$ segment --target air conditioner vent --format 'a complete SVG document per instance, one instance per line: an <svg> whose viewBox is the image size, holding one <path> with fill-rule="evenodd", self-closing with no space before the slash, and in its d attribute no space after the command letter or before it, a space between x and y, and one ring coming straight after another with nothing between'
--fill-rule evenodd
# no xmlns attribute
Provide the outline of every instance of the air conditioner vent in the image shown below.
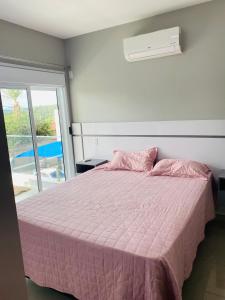
<svg viewBox="0 0 225 300"><path fill-rule="evenodd" d="M174 55L182 53L180 43L180 31L181 33L180 27L175 27L173 28L167 29L154 32L133 37L124 40L124 50L125 58L130 62L154 58L157 58L167 56Z"/></svg>

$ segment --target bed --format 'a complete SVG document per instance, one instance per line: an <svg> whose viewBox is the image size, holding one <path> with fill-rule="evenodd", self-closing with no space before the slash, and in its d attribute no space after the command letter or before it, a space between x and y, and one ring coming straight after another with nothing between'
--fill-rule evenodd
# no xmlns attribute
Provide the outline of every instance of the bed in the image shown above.
<svg viewBox="0 0 225 300"><path fill-rule="evenodd" d="M29 277L37 284L71 294L81 300L89 299L108 300L142 300L178 300L182 298L182 286L184 281L190 274L199 243L203 240L205 224L214 218L214 207L210 180L156 176L148 177L144 172L120 171L107 171L94 169L75 178L31 198L18 203L17 208L25 273Z"/></svg>

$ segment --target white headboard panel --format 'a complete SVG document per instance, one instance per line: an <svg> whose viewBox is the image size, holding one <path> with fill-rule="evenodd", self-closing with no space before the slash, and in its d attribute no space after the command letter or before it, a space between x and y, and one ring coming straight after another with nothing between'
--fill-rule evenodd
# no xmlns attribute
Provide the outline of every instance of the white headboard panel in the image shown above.
<svg viewBox="0 0 225 300"><path fill-rule="evenodd" d="M106 123L73 123L73 130L75 154L76 161L93 157L98 158L111 159L113 149L121 149L130 151L141 150L156 145L159 149L159 159L166 158L179 158L196 160L208 164L216 176L221 169L225 169L225 120L204 120L202 121L173 121L151 122Z"/></svg>

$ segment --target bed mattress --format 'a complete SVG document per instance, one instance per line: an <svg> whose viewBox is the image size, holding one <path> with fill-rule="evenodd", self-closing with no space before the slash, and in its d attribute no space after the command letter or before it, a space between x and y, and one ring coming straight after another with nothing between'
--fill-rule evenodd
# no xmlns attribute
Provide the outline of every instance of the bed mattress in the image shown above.
<svg viewBox="0 0 225 300"><path fill-rule="evenodd" d="M108 300L165 300L169 299L178 300L182 298L182 286L184 281L190 274L198 245L204 237L205 224L214 217L214 209L211 186L211 182L198 179L163 177L150 177L141 172L92 170L73 179L17 204L17 208L25 274L38 284L71 294L81 300L89 299Z"/></svg>

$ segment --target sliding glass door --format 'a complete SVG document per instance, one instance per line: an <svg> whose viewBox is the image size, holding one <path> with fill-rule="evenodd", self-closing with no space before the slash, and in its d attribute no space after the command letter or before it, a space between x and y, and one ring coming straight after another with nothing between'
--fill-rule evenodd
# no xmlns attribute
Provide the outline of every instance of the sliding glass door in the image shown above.
<svg viewBox="0 0 225 300"><path fill-rule="evenodd" d="M4 116L9 152L15 196L19 199L21 199L25 196L30 196L38 192L38 183L36 174L35 155L20 157L21 153L24 153L28 151L33 151L33 142L31 125L27 93L26 89L20 89L17 88L13 89L1 89L1 96Z"/></svg>
<svg viewBox="0 0 225 300"><path fill-rule="evenodd" d="M65 181L64 157L62 141L59 108L58 110L57 89L45 89L31 88L31 98L35 129L37 150L38 150L38 155L40 171L40 178L42 189L46 189L55 184Z"/></svg>
<svg viewBox="0 0 225 300"><path fill-rule="evenodd" d="M34 87L31 86L24 89L11 86L8 88L4 88L0 89L6 128L10 158L13 180L15 196L17 201L21 200L61 182L65 181L67 172L64 161L66 155L64 151L67 136L63 138L61 132L68 133L68 128L62 128L66 124L63 113L60 109L62 105L59 105L60 98L59 95L63 93L60 88L44 88L40 86Z"/></svg>

